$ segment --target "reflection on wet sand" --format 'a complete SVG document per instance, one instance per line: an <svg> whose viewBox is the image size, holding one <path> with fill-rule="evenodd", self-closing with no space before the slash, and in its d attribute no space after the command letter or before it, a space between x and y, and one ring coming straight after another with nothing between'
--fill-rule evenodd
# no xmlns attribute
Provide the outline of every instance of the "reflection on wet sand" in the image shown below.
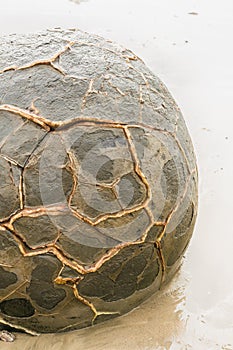
<svg viewBox="0 0 233 350"><path fill-rule="evenodd" d="M77 4L80 4L82 2L86 2L89 0L71 0L69 1L73 2Z"/></svg>
<svg viewBox="0 0 233 350"><path fill-rule="evenodd" d="M126 315L89 328L67 333L59 334L45 334L38 337L34 337L23 334L18 334L15 344L1 344L1 350L10 349L12 345L15 350L48 350L61 350L66 348L70 350L82 350L86 349L91 350L108 350L133 350L148 349L169 350L172 344L173 339L178 336L184 330L184 323L181 319L181 312L178 305L183 302L183 297L182 288L176 288L177 282L173 281L158 293L154 295L139 307Z"/></svg>
<svg viewBox="0 0 233 350"><path fill-rule="evenodd" d="M181 318L185 324L184 333L183 331L181 339L177 338L173 343L169 350L179 350L183 349L194 350L198 349L199 350L233 350L232 342L233 336L233 325L232 321L233 307L233 295L231 290L229 296L212 308L207 310L202 309L196 305L196 307L192 306L193 311L190 310L189 304L192 297L189 293L189 287L184 289L185 296L184 301L185 299L184 305L180 305L182 312ZM231 337L228 335L232 334Z"/></svg>

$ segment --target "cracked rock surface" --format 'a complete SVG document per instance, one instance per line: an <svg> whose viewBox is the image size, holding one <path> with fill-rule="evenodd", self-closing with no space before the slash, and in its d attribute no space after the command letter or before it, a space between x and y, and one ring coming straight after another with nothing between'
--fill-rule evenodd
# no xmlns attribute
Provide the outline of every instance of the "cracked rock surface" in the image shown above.
<svg viewBox="0 0 233 350"><path fill-rule="evenodd" d="M130 51L102 38L76 30L53 30L30 35L12 35L0 39L0 323L32 333L60 332L89 326L127 312L147 298L172 277L181 264L181 260L193 232L197 210L197 170L192 144L180 111L164 84Z"/></svg>

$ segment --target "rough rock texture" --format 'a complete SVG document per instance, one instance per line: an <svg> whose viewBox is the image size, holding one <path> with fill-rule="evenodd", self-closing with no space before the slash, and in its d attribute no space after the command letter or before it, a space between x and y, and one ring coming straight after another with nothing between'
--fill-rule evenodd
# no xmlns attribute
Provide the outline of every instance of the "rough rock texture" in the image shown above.
<svg viewBox="0 0 233 350"><path fill-rule="evenodd" d="M176 104L164 85L132 52L102 38L76 30L55 30L32 35L13 35L0 39L0 316L0 322L30 332L53 332L85 327L127 312L160 288L177 270L192 234L197 210L197 173L192 144L182 116Z"/></svg>

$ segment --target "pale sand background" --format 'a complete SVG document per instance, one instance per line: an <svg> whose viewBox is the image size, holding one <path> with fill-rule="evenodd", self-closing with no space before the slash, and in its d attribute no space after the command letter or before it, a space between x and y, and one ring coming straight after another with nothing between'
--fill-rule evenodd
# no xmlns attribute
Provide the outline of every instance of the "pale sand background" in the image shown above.
<svg viewBox="0 0 233 350"><path fill-rule="evenodd" d="M155 73L159 75L171 91L182 109L194 143L198 159L200 176L200 203L198 220L192 241L179 276L161 293L152 297L139 308L125 316L95 327L62 335L43 335L35 338L25 335L18 335L15 344L0 343L0 350L10 349L19 350L62 350L117 350L233 350L233 230L231 221L233 204L233 47L232 39L233 31L233 0L159 0L91 0L87 1L51 0L0 0L0 34L15 32L30 32L42 29L60 26L69 28L74 27L96 33L117 41L130 48L143 59ZM193 11L199 14L188 14Z"/></svg>

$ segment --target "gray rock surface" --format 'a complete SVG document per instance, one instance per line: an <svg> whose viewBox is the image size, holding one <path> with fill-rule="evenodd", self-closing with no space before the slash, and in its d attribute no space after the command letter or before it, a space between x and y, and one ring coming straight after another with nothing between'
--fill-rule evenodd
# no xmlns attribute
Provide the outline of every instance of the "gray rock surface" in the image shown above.
<svg viewBox="0 0 233 350"><path fill-rule="evenodd" d="M29 332L56 332L85 327L127 312L156 291L173 276L179 267L181 259L191 237L197 212L197 170L191 141L180 111L164 84L132 52L102 38L76 30L54 30L31 35L13 35L0 39L0 228L1 232L0 253L1 268L0 273L0 311L2 322Z"/></svg>

